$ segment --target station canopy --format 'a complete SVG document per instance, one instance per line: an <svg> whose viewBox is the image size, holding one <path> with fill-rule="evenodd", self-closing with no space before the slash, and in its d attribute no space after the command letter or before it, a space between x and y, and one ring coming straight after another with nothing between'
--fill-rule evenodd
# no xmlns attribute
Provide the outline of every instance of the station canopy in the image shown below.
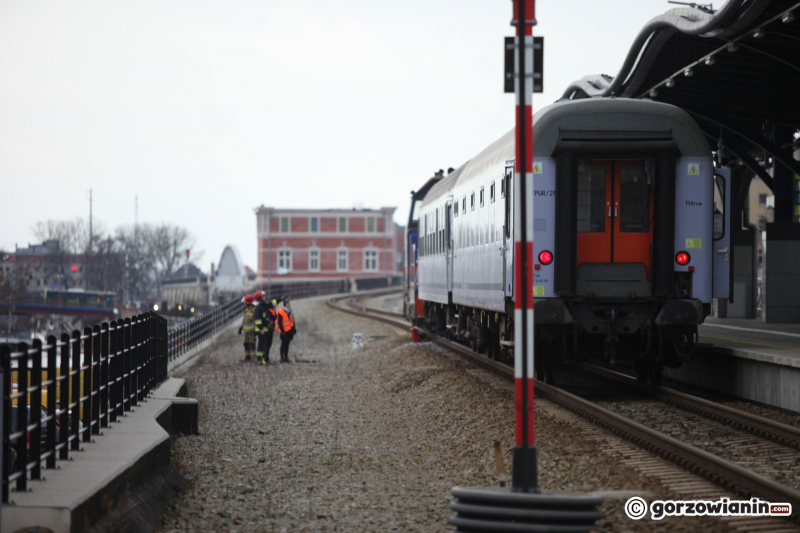
<svg viewBox="0 0 800 533"><path fill-rule="evenodd" d="M605 74L588 76L569 85L562 98L575 99L595 97L646 98L673 104L689 112L705 132L722 163L745 164L774 191L772 175L765 171L773 158L800 176L800 163L794 159L793 152L800 147L797 131L800 126L800 2L784 0L729 0L716 11L709 6L692 5L673 9L649 21L636 37L618 74L614 77Z"/></svg>

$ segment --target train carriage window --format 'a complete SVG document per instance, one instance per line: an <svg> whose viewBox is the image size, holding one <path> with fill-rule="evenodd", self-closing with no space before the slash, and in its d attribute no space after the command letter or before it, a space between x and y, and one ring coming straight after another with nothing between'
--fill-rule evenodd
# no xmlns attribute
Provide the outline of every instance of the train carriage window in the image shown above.
<svg viewBox="0 0 800 533"><path fill-rule="evenodd" d="M620 217L619 224L620 232L635 233L650 233L650 203L651 191L644 165L625 165L620 168Z"/></svg>
<svg viewBox="0 0 800 533"><path fill-rule="evenodd" d="M577 232L588 233L594 232L605 233L606 177L606 165L584 165L583 170L578 172L577 226Z"/></svg>
<svg viewBox="0 0 800 533"><path fill-rule="evenodd" d="M506 180L502 177L500 180L500 197L503 198L505 197Z"/></svg>
<svg viewBox="0 0 800 533"><path fill-rule="evenodd" d="M490 199L490 203L494 203L495 201L495 184L493 181L490 185L490 191L489 195Z"/></svg>
<svg viewBox="0 0 800 533"><path fill-rule="evenodd" d="M462 197L462 213L466 214L466 195L463 199Z"/></svg>
<svg viewBox="0 0 800 533"><path fill-rule="evenodd" d="M483 207L484 205L484 188L483 185L480 189L479 194L480 207Z"/></svg>
<svg viewBox="0 0 800 533"><path fill-rule="evenodd" d="M475 208L475 194L473 191L470 196L470 210L474 210Z"/></svg>

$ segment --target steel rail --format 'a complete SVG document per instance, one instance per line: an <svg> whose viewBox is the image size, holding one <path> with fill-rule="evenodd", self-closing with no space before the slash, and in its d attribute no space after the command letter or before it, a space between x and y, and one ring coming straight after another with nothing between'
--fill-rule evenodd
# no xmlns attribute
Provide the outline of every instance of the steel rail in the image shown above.
<svg viewBox="0 0 800 533"><path fill-rule="evenodd" d="M755 435L792 448L800 449L800 429L783 423L714 402L665 387L650 387L638 382L635 378L612 370L588 363L578 363L578 367L584 370L618 382L640 391L657 400L681 409L747 432Z"/></svg>
<svg viewBox="0 0 800 533"><path fill-rule="evenodd" d="M772 503L790 503L794 509L800 508L800 491L755 473L735 463L726 460L599 406L568 392L536 380L535 384L537 397L545 398L607 430L681 467L709 480L726 489L741 495L762 498ZM477 364L513 380L513 368L479 354L464 346L432 335L434 342L464 357ZM337 305L343 297L328 299L328 305L346 312L401 327L410 327L409 322L369 313L356 303L356 308ZM800 513L792 513L791 521L800 522Z"/></svg>

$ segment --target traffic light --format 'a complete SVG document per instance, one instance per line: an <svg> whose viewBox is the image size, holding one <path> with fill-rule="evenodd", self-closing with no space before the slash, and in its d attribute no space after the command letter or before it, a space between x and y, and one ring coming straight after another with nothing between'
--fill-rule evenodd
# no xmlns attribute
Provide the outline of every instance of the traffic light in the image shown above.
<svg viewBox="0 0 800 533"><path fill-rule="evenodd" d="M188 248L185 253L186 259L189 260L190 256L190 251Z"/></svg>
<svg viewBox="0 0 800 533"><path fill-rule="evenodd" d="M78 268L76 265L73 265L71 268L72 273L77 272Z"/></svg>

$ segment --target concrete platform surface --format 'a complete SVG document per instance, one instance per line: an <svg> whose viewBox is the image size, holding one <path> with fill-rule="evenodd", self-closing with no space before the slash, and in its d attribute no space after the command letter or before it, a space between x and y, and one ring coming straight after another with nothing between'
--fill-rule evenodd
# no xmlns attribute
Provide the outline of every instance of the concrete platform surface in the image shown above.
<svg viewBox="0 0 800 533"><path fill-rule="evenodd" d="M723 353L784 366L800 367L800 324L782 324L764 323L757 320L743 319L726 319L708 318L704 324L699 327L700 342L712 344Z"/></svg>
<svg viewBox="0 0 800 533"><path fill-rule="evenodd" d="M170 461L169 432L161 425L172 404L170 397L177 396L184 385L183 379L171 378L154 391L153 396L137 406L119 422L101 430L103 435L95 436L92 443L82 443L82 451L70 453L71 461L59 461L56 470L43 470L44 481L29 481L30 492L10 492L10 503L2 505L2 519L0 530L12 532L31 526L47 527L55 533L64 533L83 530L87 521L91 523L101 508L115 501L114 490L146 479L151 474L168 465Z"/></svg>

